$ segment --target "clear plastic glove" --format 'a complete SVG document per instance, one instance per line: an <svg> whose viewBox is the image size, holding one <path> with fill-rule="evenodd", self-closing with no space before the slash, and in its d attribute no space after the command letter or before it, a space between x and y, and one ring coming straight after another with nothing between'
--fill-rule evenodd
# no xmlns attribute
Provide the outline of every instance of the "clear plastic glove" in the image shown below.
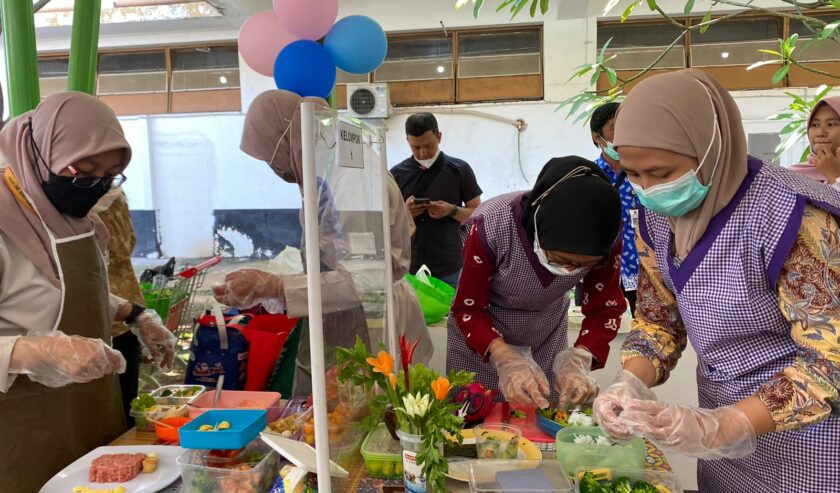
<svg viewBox="0 0 840 493"><path fill-rule="evenodd" d="M722 407L714 409L702 409L689 406L631 399L626 402L620 419L634 434L647 438L666 451L671 451L692 457L710 460L726 458L731 459L744 457L751 454L756 448L756 436L754 428L745 413L732 406Z"/></svg>
<svg viewBox="0 0 840 493"><path fill-rule="evenodd" d="M153 310L147 309L136 318L133 323L127 325L132 333L137 336L142 348L144 354L153 360L160 367L166 369L171 368L173 362L176 339L173 333L166 328L158 314Z"/></svg>
<svg viewBox="0 0 840 493"><path fill-rule="evenodd" d="M635 435L622 420L621 416L625 403L631 399L640 400L656 400L655 394L639 379L632 373L622 369L618 373L613 383L596 397L593 404L593 413L599 425L612 439L620 442L632 439Z"/></svg>
<svg viewBox="0 0 840 493"><path fill-rule="evenodd" d="M598 392L597 382L590 374L593 356L587 349L572 347L564 350L556 355L553 365L553 370L555 377L555 386L559 393L558 409L566 410L572 405L583 404L593 398Z"/></svg>
<svg viewBox="0 0 840 493"><path fill-rule="evenodd" d="M541 408L547 408L549 404L547 398L550 390L547 378L538 364L534 361L530 348L511 346L500 342L491 352L489 359L496 369L499 377L499 387L506 399L510 402L526 405L534 404Z"/></svg>
<svg viewBox="0 0 840 493"><path fill-rule="evenodd" d="M122 355L100 339L69 336L59 331L29 335L18 338L13 348L8 372L15 374L25 374L33 381L49 387L61 387L74 383L86 383L114 373L123 373L126 368L126 362Z"/></svg>
<svg viewBox="0 0 840 493"><path fill-rule="evenodd" d="M259 304L264 300L276 300L283 296L283 286L282 279L274 274L254 269L242 269L227 274L223 282L213 287L214 297L218 302L228 306L243 308L250 308Z"/></svg>

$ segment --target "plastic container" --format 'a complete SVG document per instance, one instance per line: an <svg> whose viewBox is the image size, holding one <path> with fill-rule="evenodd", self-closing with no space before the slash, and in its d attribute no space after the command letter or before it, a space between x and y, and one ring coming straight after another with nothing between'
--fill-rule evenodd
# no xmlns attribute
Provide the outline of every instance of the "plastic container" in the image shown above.
<svg viewBox="0 0 840 493"><path fill-rule="evenodd" d="M170 427L163 426L159 423L155 423L155 430L157 437L166 442L178 442L180 438L179 435L179 429L191 420L187 417L176 417L174 418L167 418L159 422L172 426Z"/></svg>
<svg viewBox="0 0 840 493"><path fill-rule="evenodd" d="M206 388L200 385L169 385L160 387L150 394L159 404L180 405L192 402L206 392ZM178 393L185 393L193 390L196 391L189 395L174 395ZM163 396L168 390L172 395Z"/></svg>
<svg viewBox="0 0 840 493"><path fill-rule="evenodd" d="M392 438L385 424L381 423L368 434L361 446L361 454L364 459L366 471L370 477L382 479L401 479L403 474L402 454L402 447L399 441Z"/></svg>
<svg viewBox="0 0 840 493"><path fill-rule="evenodd" d="M474 493L513 493L531 493L554 492L569 493L573 491L573 486L569 479L569 475L562 465L555 461L549 460L473 460L470 466L470 491Z"/></svg>
<svg viewBox="0 0 840 493"><path fill-rule="evenodd" d="M596 474L596 479L601 478L605 478L611 480L616 480L622 477L627 477L633 482L640 480L646 481L656 487L660 493L682 493L682 488L676 476L671 472L640 469L623 469L601 468L578 468L575 472L575 493L580 493L580 479L586 471L591 471Z"/></svg>
<svg viewBox="0 0 840 493"><path fill-rule="evenodd" d="M214 410L236 410L240 409L255 410L267 410L267 421L274 421L279 417L282 410L279 403L281 398L280 394L276 392L263 392L223 390L215 406ZM192 419L211 409L216 390L211 390L204 393L189 404L189 414Z"/></svg>
<svg viewBox="0 0 840 493"><path fill-rule="evenodd" d="M520 429L512 425L501 423L486 423L477 425L473 428L476 439L477 459L510 460L518 459L519 445L519 437L523 434Z"/></svg>
<svg viewBox="0 0 840 493"><path fill-rule="evenodd" d="M224 464L218 463L208 463L206 459L208 451L204 450L188 450L178 458L176 462L181 469L183 484L180 493L236 492L241 493L263 493L269 491L278 474L280 461L278 454L260 440L255 440L249 444L244 451L234 459ZM255 463L247 460L255 454L264 454L261 460Z"/></svg>
<svg viewBox="0 0 840 493"><path fill-rule="evenodd" d="M234 450L243 448L256 438L267 427L266 410L210 410L197 417L179 429L181 447L191 449L209 449ZM226 420L231 426L227 429L220 429L213 431L200 431L200 427L204 425L214 426Z"/></svg>
<svg viewBox="0 0 840 493"><path fill-rule="evenodd" d="M641 438L635 438L627 444L610 446L581 444L574 443L575 436L589 436L594 438L606 436L599 427L576 427L574 428L564 428L557 433L555 458L564 465L567 471L575 471L581 467L603 467L633 470L634 469L644 469L647 452L644 442Z"/></svg>
<svg viewBox="0 0 840 493"><path fill-rule="evenodd" d="M149 420L161 421L168 418L185 417L190 415L186 404L182 405L178 405L158 404L156 407L146 411L131 411L130 415L135 418L135 426L140 431L155 431L155 423Z"/></svg>

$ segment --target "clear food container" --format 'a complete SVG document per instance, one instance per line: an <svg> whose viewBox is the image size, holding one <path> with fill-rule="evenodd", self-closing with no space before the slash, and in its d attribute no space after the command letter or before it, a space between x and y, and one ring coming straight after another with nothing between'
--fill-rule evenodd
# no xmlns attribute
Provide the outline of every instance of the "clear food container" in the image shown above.
<svg viewBox="0 0 840 493"><path fill-rule="evenodd" d="M550 460L473 460L470 466L470 492L475 493L546 493L550 492L569 493L574 491L567 472L560 463Z"/></svg>
<svg viewBox="0 0 840 493"><path fill-rule="evenodd" d="M185 417L189 415L187 404L180 405L162 404L157 405L144 411L136 411L132 410L130 414L135 420L135 425L138 430L155 432L155 423L150 420L161 421L168 418Z"/></svg>
<svg viewBox="0 0 840 493"><path fill-rule="evenodd" d="M170 385L160 387L150 394L158 403L172 405L180 405L189 403L196 399L206 392L206 387L199 385Z"/></svg>
<svg viewBox="0 0 840 493"><path fill-rule="evenodd" d="M401 479L403 474L402 453L402 447L399 440L394 440L384 423L380 423L377 427L368 434L361 446L361 454L364 459L366 471L370 477L382 479Z"/></svg>
<svg viewBox="0 0 840 493"><path fill-rule="evenodd" d="M555 459L563 464L567 471L575 471L581 467L603 467L633 470L634 469L644 469L647 452L644 442L641 438L636 438L625 444L601 445L595 444L575 443L576 440L581 441L590 439L595 440L607 440L606 436L599 427L577 427L575 428L564 428L557 433Z"/></svg>
<svg viewBox="0 0 840 493"><path fill-rule="evenodd" d="M223 464L216 462L208 462L207 458L208 450L188 450L177 459L177 463L181 469L183 483L181 493L265 493L271 488L279 472L279 455L258 439L249 444L238 458Z"/></svg>
<svg viewBox="0 0 840 493"><path fill-rule="evenodd" d="M626 478L632 487L638 481L644 481L655 487L658 493L683 493L680 484L676 476L671 472L640 469L587 468L578 468L575 473L575 493L587 493L591 488L582 484L582 479L586 472L592 472L594 481L600 485L608 482L613 484L617 481L623 481L622 478Z"/></svg>
<svg viewBox="0 0 840 493"><path fill-rule="evenodd" d="M279 403L281 398L280 394L275 392L240 391L224 390L221 393L214 409L234 410L237 409L259 409L267 411L267 418L269 422L276 420L279 417L282 410ZM215 389L204 393L189 403L189 413L191 418L195 418L211 408L215 394Z"/></svg>

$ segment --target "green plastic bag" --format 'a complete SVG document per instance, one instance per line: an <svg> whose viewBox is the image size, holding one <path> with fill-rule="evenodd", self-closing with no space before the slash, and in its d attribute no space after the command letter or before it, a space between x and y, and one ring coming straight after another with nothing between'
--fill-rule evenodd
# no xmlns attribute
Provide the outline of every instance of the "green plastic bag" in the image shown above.
<svg viewBox="0 0 840 493"><path fill-rule="evenodd" d="M414 288L424 314L425 321L429 326L443 319L450 311L452 300L455 294L455 289L448 284L438 279L431 276L428 268L424 265L418 270L417 275L406 274L406 277Z"/></svg>

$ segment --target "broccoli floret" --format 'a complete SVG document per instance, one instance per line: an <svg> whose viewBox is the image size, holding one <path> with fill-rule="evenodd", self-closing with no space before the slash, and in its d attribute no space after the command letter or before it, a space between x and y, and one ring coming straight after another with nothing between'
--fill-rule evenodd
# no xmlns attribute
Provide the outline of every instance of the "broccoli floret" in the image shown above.
<svg viewBox="0 0 840 493"><path fill-rule="evenodd" d="M133 399L130 405L131 409L137 412L141 412L146 410L158 404L153 397L149 393L144 393Z"/></svg>
<svg viewBox="0 0 840 493"><path fill-rule="evenodd" d="M631 480L627 477L621 477L613 482L612 487L612 491L615 493L631 493L632 489L632 485Z"/></svg>
<svg viewBox="0 0 840 493"><path fill-rule="evenodd" d="M193 478L192 483L193 490L199 493L216 493L219 491L217 482L209 473L202 471L198 471Z"/></svg>
<svg viewBox="0 0 840 493"><path fill-rule="evenodd" d="M632 490L629 491L632 493L659 493L658 489L649 483L640 480L636 482L633 486Z"/></svg>
<svg viewBox="0 0 840 493"><path fill-rule="evenodd" d="M593 472L586 472L581 479L579 489L581 493L606 493L603 488L597 481L594 477Z"/></svg>

